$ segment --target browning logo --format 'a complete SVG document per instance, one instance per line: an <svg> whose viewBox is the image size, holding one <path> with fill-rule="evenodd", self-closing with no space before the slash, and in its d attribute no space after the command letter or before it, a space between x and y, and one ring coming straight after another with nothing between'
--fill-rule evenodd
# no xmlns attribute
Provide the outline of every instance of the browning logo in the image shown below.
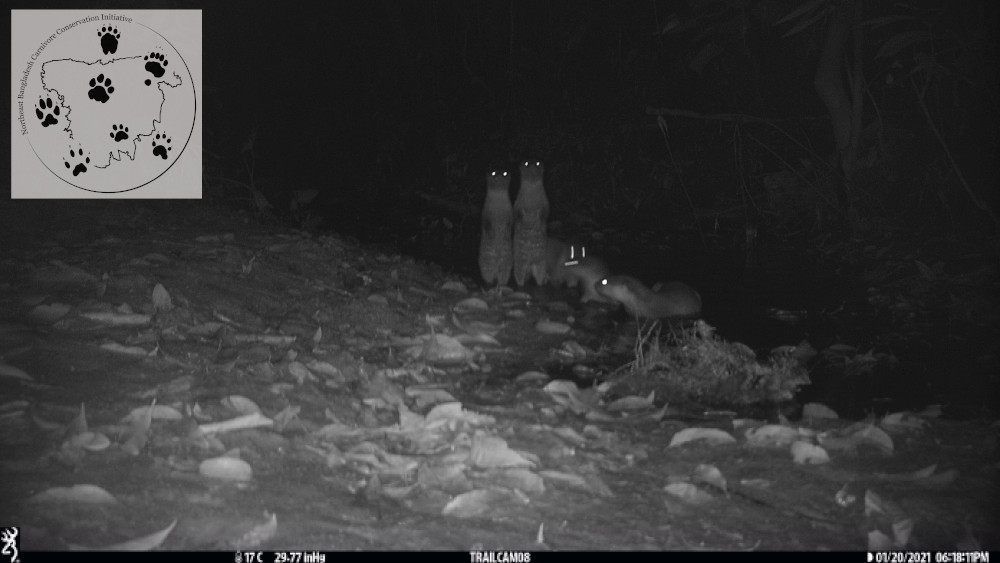
<svg viewBox="0 0 1000 563"><path fill-rule="evenodd" d="M19 563L20 546L19 529L16 527L5 527L0 529L0 557L0 561L7 563Z"/></svg>

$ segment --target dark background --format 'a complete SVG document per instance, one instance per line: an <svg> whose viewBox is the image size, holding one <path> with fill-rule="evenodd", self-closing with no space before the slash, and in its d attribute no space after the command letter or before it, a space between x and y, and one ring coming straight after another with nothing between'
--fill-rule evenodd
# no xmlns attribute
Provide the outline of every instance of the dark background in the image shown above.
<svg viewBox="0 0 1000 563"><path fill-rule="evenodd" d="M572 236L585 228L699 228L726 212L784 240L817 235L857 236L888 222L938 235L944 231L973 240L995 233L997 128L996 3L927 1L906 4L829 2L802 13L800 1L650 1L452 2L342 1L320 4L257 2L211 3L146 1L102 3L101 9L196 8L204 9L204 125L207 198L253 206L241 182L266 196L279 220L299 221L288 209L293 191L319 189L314 212L327 218L324 227L399 242L408 238L389 229L365 233L372 218L393 217L384 223L412 233L418 213L438 214L463 227L482 198L484 173L494 166L514 167L521 158L544 159L554 219L571 221ZM834 9L849 9L856 34L846 45L846 61L861 60L860 170L848 179L838 170L830 118L813 84ZM776 189L772 179L784 171L797 179ZM668 110L659 124L654 109ZM55 2L50 7L82 7Z"/></svg>
<svg viewBox="0 0 1000 563"><path fill-rule="evenodd" d="M705 295L706 315L728 337L760 345L792 341L760 330L763 312L772 307L841 313L834 325L808 329L817 347L843 341L899 353L905 343L922 378L941 377L957 358L992 367L996 360L997 172L998 136L997 3L985 1L848 2L748 1L429 1L351 0L309 5L292 2L195 3L147 1L101 3L101 10L203 8L205 200L269 221L384 243L474 277L485 172L527 158L544 160L553 232L570 240L587 242L619 270L649 281L682 276ZM844 12L850 25L834 75L846 91L856 93L857 154L850 175L839 165L831 117L814 84L833 18ZM307 206L292 207L296 191L319 193ZM871 306L856 317L844 302ZM805 329L793 327L788 334L800 338ZM48 7L82 8L56 1Z"/></svg>

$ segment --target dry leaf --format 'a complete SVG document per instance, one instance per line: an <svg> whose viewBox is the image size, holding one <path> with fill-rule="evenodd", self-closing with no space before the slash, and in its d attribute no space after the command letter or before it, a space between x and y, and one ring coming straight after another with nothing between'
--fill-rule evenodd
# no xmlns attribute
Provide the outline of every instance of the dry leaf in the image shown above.
<svg viewBox="0 0 1000 563"><path fill-rule="evenodd" d="M893 542L891 538L878 530L873 530L868 532L868 551L888 551L893 550Z"/></svg>
<svg viewBox="0 0 1000 563"><path fill-rule="evenodd" d="M539 382L547 381L551 378L546 374L542 372L534 370L529 370L517 376L514 381L518 383Z"/></svg>
<svg viewBox="0 0 1000 563"><path fill-rule="evenodd" d="M562 471L550 470L544 470L539 473L543 478L557 484L568 486L576 489L585 490L589 489L586 479L579 475L572 473Z"/></svg>
<svg viewBox="0 0 1000 563"><path fill-rule="evenodd" d="M104 434L87 431L75 435L68 440L68 444L72 447L85 449L91 451L101 451L110 447L110 439Z"/></svg>
<svg viewBox="0 0 1000 563"><path fill-rule="evenodd" d="M803 441L797 441L792 444L790 450L795 464L821 464L828 463L830 459L826 451L822 447Z"/></svg>
<svg viewBox="0 0 1000 563"><path fill-rule="evenodd" d="M465 364L473 359L473 353L456 339L450 336L441 334L435 334L425 340L423 345L420 350L419 354L425 361L437 365L460 365Z"/></svg>
<svg viewBox="0 0 1000 563"><path fill-rule="evenodd" d="M240 395L231 395L221 400L221 404L225 407L244 415L258 414L262 411L255 402L250 399Z"/></svg>
<svg viewBox="0 0 1000 563"><path fill-rule="evenodd" d="M538 494L543 494L545 490L544 482L541 476L525 468L506 468L492 475L493 480L499 485L522 491L527 493Z"/></svg>
<svg viewBox="0 0 1000 563"><path fill-rule="evenodd" d="M132 313L102 312L91 312L89 313L83 313L80 317L102 324L112 326L142 326L150 323L151 319L151 315Z"/></svg>
<svg viewBox="0 0 1000 563"><path fill-rule="evenodd" d="M265 542L269 540L276 534L277 528L277 521L275 513L271 513L268 521L255 527L237 540L233 542L236 549L246 550L248 549L252 550L257 548Z"/></svg>
<svg viewBox="0 0 1000 563"><path fill-rule="evenodd" d="M892 438L884 431L872 425L868 426L856 432L854 435L858 440L860 444L867 444L875 447L885 454L891 454L894 450L894 446Z"/></svg>
<svg viewBox="0 0 1000 563"><path fill-rule="evenodd" d="M134 357L146 357L151 355L151 352L139 346L125 346L115 342L110 342L101 344L99 348L104 351Z"/></svg>
<svg viewBox="0 0 1000 563"><path fill-rule="evenodd" d="M203 434L221 433L236 430L273 425L273 421L260 413L245 415L217 423L201 424L199 428Z"/></svg>
<svg viewBox="0 0 1000 563"><path fill-rule="evenodd" d="M688 504L695 505L703 505L712 501L713 497L696 486L690 483L677 482L664 486L664 491L670 495Z"/></svg>
<svg viewBox="0 0 1000 563"><path fill-rule="evenodd" d="M71 309L69 305L57 303L39 305L35 307L28 313L28 317L32 322L40 324L53 324L65 316Z"/></svg>
<svg viewBox="0 0 1000 563"><path fill-rule="evenodd" d="M27 381L33 381L33 378L24 371L19 368L8 364L0 360L0 377L8 377L20 379Z"/></svg>
<svg viewBox="0 0 1000 563"><path fill-rule="evenodd" d="M127 416L122 419L122 423L129 424L149 418L156 420L164 420L175 421L183 419L183 414L173 407L166 405L152 405L150 406L143 406L132 410Z"/></svg>
<svg viewBox="0 0 1000 563"><path fill-rule="evenodd" d="M484 300L477 297L470 297L461 301L453 306L453 312L460 314L465 314L485 312L489 310L489 306Z"/></svg>
<svg viewBox="0 0 1000 563"><path fill-rule="evenodd" d="M448 291L452 291L460 293L468 293L467 287L463 283L459 281L450 280L445 282L441 285L440 289Z"/></svg>
<svg viewBox="0 0 1000 563"><path fill-rule="evenodd" d="M223 480L244 482L252 479L252 467L246 462L237 458L226 456L220 456L202 461L199 466L199 473L204 476Z"/></svg>
<svg viewBox="0 0 1000 563"><path fill-rule="evenodd" d="M654 404L655 391L651 391L649 395L645 397L633 396L629 396L618 399L609 404L604 408L611 412L616 412L642 410L653 408Z"/></svg>
<svg viewBox="0 0 1000 563"><path fill-rule="evenodd" d="M801 437L800 432L796 429L785 425L770 424L755 428L748 429L744 434L747 440L749 446L762 447L784 447L789 445Z"/></svg>
<svg viewBox="0 0 1000 563"><path fill-rule="evenodd" d="M71 550L80 551L149 551L158 547L166 538L171 533L177 522L176 518L169 526L159 531L152 534L117 544L113 545L96 548L91 548L70 544Z"/></svg>
<svg viewBox="0 0 1000 563"><path fill-rule="evenodd" d="M499 437L480 433L474 437L470 456L470 460L473 465L482 468L511 467L534 467L534 463L526 459L519 453L509 448L505 440Z"/></svg>
<svg viewBox="0 0 1000 563"><path fill-rule="evenodd" d="M574 382L566 380L555 380L548 383L543 390L549 394L555 402L568 408L577 414L587 413L595 408L596 399L593 393L581 391Z"/></svg>
<svg viewBox="0 0 1000 563"><path fill-rule="evenodd" d="M153 404L149 409L145 417L139 416L133 419L132 423L126 434L126 438L121 447L124 451L132 455L138 455L145 445L148 439L148 433L151 426L153 409L155 406L155 398Z"/></svg>
<svg viewBox="0 0 1000 563"><path fill-rule="evenodd" d="M840 418L839 417L836 412L827 406L820 403L808 403L803 406L802 417L806 419L823 419L827 420Z"/></svg>
<svg viewBox="0 0 1000 563"><path fill-rule="evenodd" d="M494 511L507 505L514 504L523 504L527 501L513 491L502 489L477 489L459 495L452 499L442 510L442 515L464 518L479 516L489 511Z"/></svg>
<svg viewBox="0 0 1000 563"><path fill-rule="evenodd" d="M162 284L157 283L153 289L151 298L154 310L159 312L161 311L165 312L173 309L171 298L169 293Z"/></svg>
<svg viewBox="0 0 1000 563"><path fill-rule="evenodd" d="M692 441L701 440L707 441L712 445L718 445L735 443L736 439L726 432L718 429L712 428L693 427L684 429L674 434L668 446L669 447L676 447Z"/></svg>
<svg viewBox="0 0 1000 563"><path fill-rule="evenodd" d="M699 464L694 470L692 474L692 480L696 482L702 482L713 486L727 493L727 482L721 472L716 466L709 464Z"/></svg>
<svg viewBox="0 0 1000 563"><path fill-rule="evenodd" d="M908 411L892 413L883 417L879 424L886 431L892 433L901 433L909 431L918 431L924 429L928 424L926 420Z"/></svg>
<svg viewBox="0 0 1000 563"><path fill-rule="evenodd" d="M101 487L95 485L85 484L80 484L69 487L56 487L45 490L29 498L28 502L76 502L92 504L113 504L118 502L114 496Z"/></svg>
<svg viewBox="0 0 1000 563"><path fill-rule="evenodd" d="M539 321L535 325L535 330L543 334L565 334L571 331L571 327L564 323L544 319Z"/></svg>

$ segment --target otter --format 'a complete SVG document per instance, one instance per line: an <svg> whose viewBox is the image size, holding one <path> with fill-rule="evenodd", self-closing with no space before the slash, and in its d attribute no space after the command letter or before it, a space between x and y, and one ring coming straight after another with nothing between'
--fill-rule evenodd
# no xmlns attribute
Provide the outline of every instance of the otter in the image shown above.
<svg viewBox="0 0 1000 563"><path fill-rule="evenodd" d="M661 285L654 291L635 278L627 275L617 275L600 280L594 284L595 291L600 295L622 304L632 316L645 319L672 319L695 318L700 315L702 307L701 297L697 291L682 282L671 282Z"/></svg>
<svg viewBox="0 0 1000 563"><path fill-rule="evenodd" d="M520 187L513 207L514 213L513 246L513 274L517 285L523 287L530 275L538 285L543 285L547 282L546 259L546 239L549 204L543 184L543 163L535 161L524 161L520 167Z"/></svg>
<svg viewBox="0 0 1000 563"><path fill-rule="evenodd" d="M481 275L486 283L500 286L508 284L512 269L512 242L513 210L509 195L510 174L502 170L494 170L487 174L487 192L482 211L481 237L478 261Z"/></svg>

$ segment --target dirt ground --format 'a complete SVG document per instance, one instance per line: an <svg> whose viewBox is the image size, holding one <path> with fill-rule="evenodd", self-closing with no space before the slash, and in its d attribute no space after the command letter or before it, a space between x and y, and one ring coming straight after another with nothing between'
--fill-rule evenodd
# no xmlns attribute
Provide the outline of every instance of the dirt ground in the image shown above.
<svg viewBox="0 0 1000 563"><path fill-rule="evenodd" d="M14 202L0 213L0 439L0 524L20 526L23 550L126 547L135 549L500 550L860 550L882 548L963 550L999 549L998 424L993 420L950 421L931 411L858 421L829 418L816 411L789 421L774 411L756 418L632 398L620 409L593 388L558 393L552 383L575 373L578 381L599 379L632 358L613 351L631 330L610 313L543 296L486 296L477 281L444 274L442 269L337 238L263 226L239 215L179 204L159 205Z"/></svg>

